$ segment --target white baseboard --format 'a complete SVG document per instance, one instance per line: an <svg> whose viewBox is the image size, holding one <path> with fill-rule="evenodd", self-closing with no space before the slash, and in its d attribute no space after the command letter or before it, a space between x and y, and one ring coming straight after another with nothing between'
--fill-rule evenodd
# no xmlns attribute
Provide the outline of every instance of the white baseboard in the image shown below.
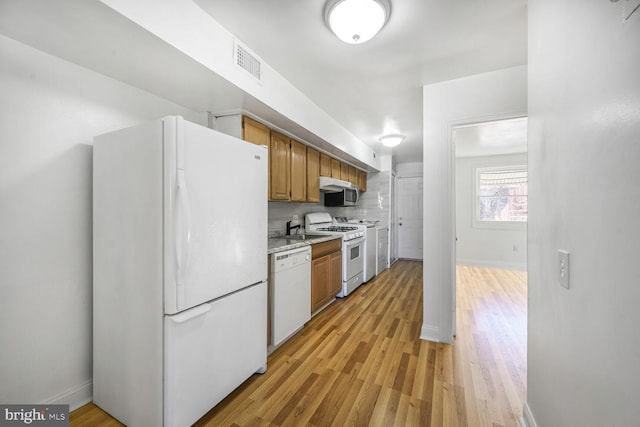
<svg viewBox="0 0 640 427"><path fill-rule="evenodd" d="M501 269L514 270L523 271L527 271L527 265L520 263L511 263L496 261L476 260L464 259L456 258L456 265L472 266Z"/></svg>
<svg viewBox="0 0 640 427"><path fill-rule="evenodd" d="M425 340L436 342L442 342L441 337L441 332L439 327L423 324L421 330L420 339Z"/></svg>
<svg viewBox="0 0 640 427"><path fill-rule="evenodd" d="M537 423L536 423L532 413L528 404L526 401L523 407L523 414L521 418L520 417L520 422L523 427L537 427Z"/></svg>
<svg viewBox="0 0 640 427"><path fill-rule="evenodd" d="M88 380L88 381L70 389L60 393L44 401L43 404L69 404L69 410L72 411L91 402L92 400L92 395L93 385L92 380Z"/></svg>

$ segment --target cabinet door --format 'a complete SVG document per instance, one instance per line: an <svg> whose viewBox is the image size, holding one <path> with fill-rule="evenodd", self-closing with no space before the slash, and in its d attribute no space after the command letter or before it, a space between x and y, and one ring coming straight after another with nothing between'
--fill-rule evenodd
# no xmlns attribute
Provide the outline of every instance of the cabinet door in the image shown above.
<svg viewBox="0 0 640 427"><path fill-rule="evenodd" d="M332 178L341 179L341 163L339 160L331 158L331 176Z"/></svg>
<svg viewBox="0 0 640 427"><path fill-rule="evenodd" d="M358 183L357 176L357 170L354 166L350 166L348 167L349 171L349 179L348 181L355 185L359 184Z"/></svg>
<svg viewBox="0 0 640 427"><path fill-rule="evenodd" d="M291 194L290 201L306 202L307 177L307 151L305 145L292 139L290 140L291 158Z"/></svg>
<svg viewBox="0 0 640 427"><path fill-rule="evenodd" d="M330 256L325 256L313 260L312 263L311 288L311 312L314 313L327 302L327 285L330 280L330 271L331 265L330 260Z"/></svg>
<svg viewBox="0 0 640 427"><path fill-rule="evenodd" d="M316 150L310 147L307 147L307 180L306 201L311 202L319 202L320 196L319 197L320 153Z"/></svg>
<svg viewBox="0 0 640 427"><path fill-rule="evenodd" d="M289 200L291 191L290 184L290 139L282 134L272 131L271 136L269 157L270 159L270 169L269 173L270 179L270 200Z"/></svg>
<svg viewBox="0 0 640 427"><path fill-rule="evenodd" d="M242 119L242 139L249 142L253 143L257 145L264 145L268 147L270 144L270 129L266 126L258 122L247 117L243 116Z"/></svg>
<svg viewBox="0 0 640 427"><path fill-rule="evenodd" d="M340 163L340 179L344 181L349 181L349 165L345 163L341 162Z"/></svg>
<svg viewBox="0 0 640 427"><path fill-rule="evenodd" d="M242 139L257 145L262 145L270 147L271 131L268 127L256 121L245 116L242 116L242 120L241 124L242 128ZM268 197L270 197L270 172L268 172ZM271 168L271 162L269 162L269 171Z"/></svg>
<svg viewBox="0 0 640 427"><path fill-rule="evenodd" d="M329 256L331 268L330 272L329 287L329 294L333 297L341 291L342 285L342 251L338 251L333 253Z"/></svg>
<svg viewBox="0 0 640 427"><path fill-rule="evenodd" d="M367 188L367 172L360 170L357 171L358 179L358 185L360 189L361 192L365 192Z"/></svg>
<svg viewBox="0 0 640 427"><path fill-rule="evenodd" d="M332 177L332 171L331 169L332 159L329 155L322 153L320 155L320 176Z"/></svg>

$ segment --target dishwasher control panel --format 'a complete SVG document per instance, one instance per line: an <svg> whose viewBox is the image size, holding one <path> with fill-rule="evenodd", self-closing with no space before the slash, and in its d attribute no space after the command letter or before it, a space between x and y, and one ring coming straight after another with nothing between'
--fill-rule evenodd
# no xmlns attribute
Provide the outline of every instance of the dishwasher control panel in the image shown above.
<svg viewBox="0 0 640 427"><path fill-rule="evenodd" d="M278 253L272 255L272 270L276 272L288 269L297 266L297 265L310 262L311 258L311 247L306 247L306 248Z"/></svg>

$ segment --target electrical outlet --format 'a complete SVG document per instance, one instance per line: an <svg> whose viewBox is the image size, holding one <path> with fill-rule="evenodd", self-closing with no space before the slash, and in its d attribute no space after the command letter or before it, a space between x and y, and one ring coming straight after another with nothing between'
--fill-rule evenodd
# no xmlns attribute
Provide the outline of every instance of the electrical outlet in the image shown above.
<svg viewBox="0 0 640 427"><path fill-rule="evenodd" d="M297 215L293 215L292 218L292 223L294 224L298 224L299 222L299 216Z"/></svg>
<svg viewBox="0 0 640 427"><path fill-rule="evenodd" d="M564 287L568 289L570 288L570 255L568 251L558 250L558 264L559 284Z"/></svg>

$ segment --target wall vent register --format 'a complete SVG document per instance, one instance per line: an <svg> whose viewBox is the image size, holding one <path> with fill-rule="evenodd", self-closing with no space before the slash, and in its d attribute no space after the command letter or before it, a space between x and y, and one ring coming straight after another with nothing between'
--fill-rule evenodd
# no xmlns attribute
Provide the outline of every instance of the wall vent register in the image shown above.
<svg viewBox="0 0 640 427"><path fill-rule="evenodd" d="M262 82L262 61L252 52L245 46L243 45L236 39L234 42L234 61L235 65L244 70L254 77L257 81Z"/></svg>

